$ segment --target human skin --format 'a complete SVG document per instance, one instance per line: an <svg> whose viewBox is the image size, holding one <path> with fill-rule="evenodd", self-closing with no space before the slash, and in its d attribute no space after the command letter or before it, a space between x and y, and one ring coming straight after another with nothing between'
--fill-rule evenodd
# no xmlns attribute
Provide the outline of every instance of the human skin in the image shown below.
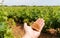
<svg viewBox="0 0 60 38"><path fill-rule="evenodd" d="M39 31L33 30L32 27L27 25L27 23L24 23L24 27L25 33L23 37L21 38L38 38L41 33L42 29L43 29L44 25L45 24L43 19L40 19L40 27Z"/></svg>

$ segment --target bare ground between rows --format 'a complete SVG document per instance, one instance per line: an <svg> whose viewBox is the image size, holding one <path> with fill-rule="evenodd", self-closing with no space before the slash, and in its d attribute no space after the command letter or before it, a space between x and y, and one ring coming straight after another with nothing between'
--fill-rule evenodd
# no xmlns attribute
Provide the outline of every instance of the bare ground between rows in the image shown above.
<svg viewBox="0 0 60 38"><path fill-rule="evenodd" d="M12 30L14 38L18 38L20 35L22 37L24 34L24 29L21 24L18 24L15 26L10 27L12 28ZM60 37L57 37L57 36L46 33L42 33L41 31L41 36L40 34L39 38L60 38Z"/></svg>

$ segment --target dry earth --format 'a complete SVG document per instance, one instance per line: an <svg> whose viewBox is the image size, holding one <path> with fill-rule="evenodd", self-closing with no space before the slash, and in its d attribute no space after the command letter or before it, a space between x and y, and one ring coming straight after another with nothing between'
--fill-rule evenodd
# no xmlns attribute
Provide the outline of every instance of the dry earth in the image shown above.
<svg viewBox="0 0 60 38"><path fill-rule="evenodd" d="M13 26L11 27L13 32L14 38L19 38L23 36L24 34L24 30L20 24L15 25L17 26ZM47 33L40 33L42 34L38 37L41 38L60 38L60 37L55 36Z"/></svg>

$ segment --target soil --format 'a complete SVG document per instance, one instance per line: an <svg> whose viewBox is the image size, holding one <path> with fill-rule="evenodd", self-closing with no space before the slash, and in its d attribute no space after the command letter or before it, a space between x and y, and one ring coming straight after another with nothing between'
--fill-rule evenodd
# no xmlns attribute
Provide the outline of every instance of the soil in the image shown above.
<svg viewBox="0 0 60 38"><path fill-rule="evenodd" d="M24 34L24 29L18 24L15 26L10 27L12 28L12 31L14 38L21 38Z"/></svg>
<svg viewBox="0 0 60 38"><path fill-rule="evenodd" d="M13 31L14 38L19 38L23 36L24 34L24 28L21 28L23 27L19 24L18 24L15 26L10 27L12 28L12 33ZM42 34L38 37L41 38L60 38L60 37L57 37L57 36L46 33L40 33Z"/></svg>

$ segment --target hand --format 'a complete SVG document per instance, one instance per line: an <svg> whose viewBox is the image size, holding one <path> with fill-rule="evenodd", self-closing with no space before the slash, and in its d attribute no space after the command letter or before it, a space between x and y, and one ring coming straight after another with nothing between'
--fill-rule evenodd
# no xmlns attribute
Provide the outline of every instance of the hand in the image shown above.
<svg viewBox="0 0 60 38"><path fill-rule="evenodd" d="M40 29L41 30L37 31L33 30L32 27L27 25L27 23L24 23L25 35L24 34L23 38L38 38L38 37L40 34L44 25L44 20L42 19L41 18Z"/></svg>

